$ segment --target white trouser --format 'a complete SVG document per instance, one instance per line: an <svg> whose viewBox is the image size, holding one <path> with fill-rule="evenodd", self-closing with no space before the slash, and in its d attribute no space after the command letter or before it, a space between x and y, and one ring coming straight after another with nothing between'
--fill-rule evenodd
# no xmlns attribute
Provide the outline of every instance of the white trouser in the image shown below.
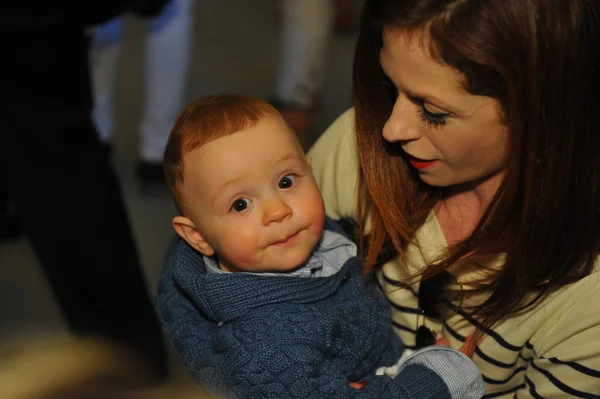
<svg viewBox="0 0 600 399"><path fill-rule="evenodd" d="M277 99L283 102L304 106L310 105L313 96L320 93L323 82L330 38L332 34L334 11L332 0L281 0L282 12L281 50L279 72L275 94Z"/></svg>
<svg viewBox="0 0 600 399"><path fill-rule="evenodd" d="M175 0L176 10L172 18L163 26L147 33L145 45L145 93L142 118L140 124L139 156L141 160L149 162L162 162L163 152L172 126L181 109L184 98L186 77L190 58L193 23L193 8L194 0ZM114 94L116 83L118 62L121 54L122 40L107 44L94 45L92 41L91 56L91 64L95 102L93 113L101 141L110 142L113 134L114 118Z"/></svg>

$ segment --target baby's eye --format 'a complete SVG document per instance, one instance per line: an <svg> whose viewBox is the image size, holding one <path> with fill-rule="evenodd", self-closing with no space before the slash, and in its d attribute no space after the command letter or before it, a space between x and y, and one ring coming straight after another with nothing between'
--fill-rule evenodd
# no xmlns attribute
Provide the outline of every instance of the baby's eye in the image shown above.
<svg viewBox="0 0 600 399"><path fill-rule="evenodd" d="M286 175L280 180L278 184L279 188L283 189L287 189L293 186L293 185L296 181L296 176L292 175Z"/></svg>
<svg viewBox="0 0 600 399"><path fill-rule="evenodd" d="M232 205L231 210L236 212L240 212L244 210L249 206L250 202L251 201L246 198L238 198L240 199L236 199Z"/></svg>

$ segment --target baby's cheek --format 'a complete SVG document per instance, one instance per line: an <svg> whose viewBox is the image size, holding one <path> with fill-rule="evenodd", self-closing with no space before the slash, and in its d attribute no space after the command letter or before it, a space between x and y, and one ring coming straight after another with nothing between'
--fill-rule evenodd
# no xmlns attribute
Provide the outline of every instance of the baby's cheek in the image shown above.
<svg viewBox="0 0 600 399"><path fill-rule="evenodd" d="M255 251L247 251L239 250L235 255L232 260L233 263L237 265L239 269L247 270L248 271L252 270L252 267L255 263Z"/></svg>
<svg viewBox="0 0 600 399"><path fill-rule="evenodd" d="M311 216L313 229L316 233L320 235L324 227L325 221L325 210L324 203L320 195L314 201L315 205L312 208Z"/></svg>
<svg viewBox="0 0 600 399"><path fill-rule="evenodd" d="M255 232L242 229L238 229L231 232L230 238L227 242L229 243L227 250L228 256L227 256L231 263L235 264L239 269L251 267L256 261L258 246L257 238L258 234Z"/></svg>
<svg viewBox="0 0 600 399"><path fill-rule="evenodd" d="M316 216L314 217L315 221L314 225L315 231L319 234L323 231L325 223L325 214L326 213L322 212L314 215Z"/></svg>

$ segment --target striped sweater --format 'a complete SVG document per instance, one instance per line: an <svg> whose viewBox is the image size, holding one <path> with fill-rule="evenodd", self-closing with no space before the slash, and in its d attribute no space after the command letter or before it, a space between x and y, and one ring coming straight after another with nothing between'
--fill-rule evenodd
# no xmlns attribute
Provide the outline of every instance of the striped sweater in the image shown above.
<svg viewBox="0 0 600 399"><path fill-rule="evenodd" d="M579 281L555 292L541 303L523 314L505 319L492 330L485 330L486 334L478 344L473 359L480 369L486 383L486 398L600 398L600 260L591 274ZM444 334L453 348L458 348L468 335L475 331L478 322L460 310L442 323L427 319L418 312L418 283L408 284L408 277L434 260L448 246L433 211L415 235L415 243L408 247L407 265L401 265L397 259L384 265L379 274L380 283L392 306L395 330L409 348L415 344L415 331L421 324ZM328 215L335 219L356 217L357 177L358 166L354 128L354 111L348 110L324 133L311 150L313 172L322 191ZM472 273L460 276L461 283L467 288L469 278L476 278L477 268L473 264ZM489 266L502 267L502 256L484 260Z"/></svg>

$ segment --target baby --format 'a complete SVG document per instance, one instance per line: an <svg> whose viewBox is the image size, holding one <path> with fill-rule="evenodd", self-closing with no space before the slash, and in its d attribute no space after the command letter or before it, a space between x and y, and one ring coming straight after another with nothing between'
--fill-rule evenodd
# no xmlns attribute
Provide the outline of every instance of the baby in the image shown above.
<svg viewBox="0 0 600 399"><path fill-rule="evenodd" d="M433 346L407 356L402 344L393 331L388 303L378 290L373 278L362 275L356 246L332 220L326 218L323 200L311 171L310 160L304 153L294 133L274 108L259 100L234 96L215 96L196 100L183 111L171 132L164 156L165 176L181 215L174 218L172 224L179 237L170 248L158 295L157 306L164 330L187 368L200 383L235 398L437 398L480 398L484 393L483 380L476 367L466 355L448 348Z"/></svg>

